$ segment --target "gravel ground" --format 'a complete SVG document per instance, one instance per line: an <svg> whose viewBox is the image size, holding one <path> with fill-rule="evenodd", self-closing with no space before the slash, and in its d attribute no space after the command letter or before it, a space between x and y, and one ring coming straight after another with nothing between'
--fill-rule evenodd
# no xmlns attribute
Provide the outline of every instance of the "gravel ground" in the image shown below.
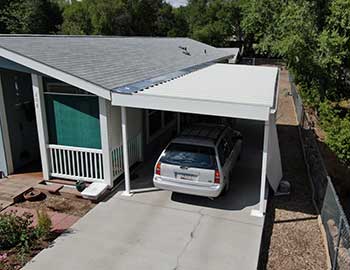
<svg viewBox="0 0 350 270"><path fill-rule="evenodd" d="M281 269L286 270L293 269L316 269L318 270L327 269L326 252L321 232L317 218L317 214L311 199L311 190L303 158L299 137L292 97L288 95L289 88L288 71L282 70L280 80L280 88L279 105L277 118L279 139L284 177L287 180L291 183L291 194L287 196L277 197L271 197L268 207L266 218L266 223L263 240L260 269Z"/></svg>

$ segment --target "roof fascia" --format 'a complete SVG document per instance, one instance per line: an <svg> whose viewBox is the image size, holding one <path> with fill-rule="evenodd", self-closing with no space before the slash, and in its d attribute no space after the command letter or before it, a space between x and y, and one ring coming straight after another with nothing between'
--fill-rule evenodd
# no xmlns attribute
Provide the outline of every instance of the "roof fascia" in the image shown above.
<svg viewBox="0 0 350 270"><path fill-rule="evenodd" d="M244 104L223 102L206 100L197 100L185 98L171 97L163 97L150 95L134 94L130 94L112 93L112 105L146 109L150 109L199 114L219 116L255 120L266 121L269 119L270 107L267 106Z"/></svg>

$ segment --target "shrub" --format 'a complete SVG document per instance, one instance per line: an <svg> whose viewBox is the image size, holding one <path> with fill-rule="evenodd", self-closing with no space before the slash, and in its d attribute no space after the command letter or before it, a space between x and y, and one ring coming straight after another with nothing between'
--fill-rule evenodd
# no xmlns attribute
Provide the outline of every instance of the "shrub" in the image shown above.
<svg viewBox="0 0 350 270"><path fill-rule="evenodd" d="M35 230L38 238L45 238L49 236L51 230L52 222L47 212L43 211L37 211L38 223Z"/></svg>
<svg viewBox="0 0 350 270"><path fill-rule="evenodd" d="M16 212L11 212L7 213L0 214L0 249L9 249L18 246L23 250L27 250L35 240L34 230L31 226L33 219L32 215L28 213L24 213L23 216L16 216Z"/></svg>
<svg viewBox="0 0 350 270"><path fill-rule="evenodd" d="M326 137L325 142L329 147L336 155L342 162L349 166L350 164L350 114L348 113L343 116L339 115L343 112L332 107L328 101L321 103L319 109L321 124L322 127L326 133Z"/></svg>

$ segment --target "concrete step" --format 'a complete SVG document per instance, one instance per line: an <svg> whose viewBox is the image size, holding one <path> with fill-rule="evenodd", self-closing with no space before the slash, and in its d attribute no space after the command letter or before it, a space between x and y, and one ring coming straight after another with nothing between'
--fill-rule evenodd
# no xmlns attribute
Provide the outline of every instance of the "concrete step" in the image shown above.
<svg viewBox="0 0 350 270"><path fill-rule="evenodd" d="M51 193L58 193L58 191L59 191L65 186L61 184L39 184L34 187L34 188L47 191Z"/></svg>

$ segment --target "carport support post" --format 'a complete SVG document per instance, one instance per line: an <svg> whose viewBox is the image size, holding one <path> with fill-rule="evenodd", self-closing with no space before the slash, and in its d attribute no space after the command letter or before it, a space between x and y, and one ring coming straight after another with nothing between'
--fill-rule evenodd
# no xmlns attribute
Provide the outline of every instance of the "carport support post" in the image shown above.
<svg viewBox="0 0 350 270"><path fill-rule="evenodd" d="M123 193L124 196L131 196L130 189L130 179L129 164L128 149L127 130L127 119L126 108L122 106L121 109L121 117L122 129L123 157L124 170L125 184L125 190Z"/></svg>
<svg viewBox="0 0 350 270"><path fill-rule="evenodd" d="M269 121L265 121L264 131L263 148L262 157L261 176L260 197L259 206L259 210L252 210L251 215L259 217L263 217L264 216L265 192L266 183L267 169L268 147L269 139Z"/></svg>
<svg viewBox="0 0 350 270"><path fill-rule="evenodd" d="M45 107L45 102L43 90L43 84L42 77L36 74L32 74L32 85L35 108L35 112L37 125L39 143L42 166L42 171L44 180L49 180L50 174L48 146L49 142L47 126L46 112Z"/></svg>

